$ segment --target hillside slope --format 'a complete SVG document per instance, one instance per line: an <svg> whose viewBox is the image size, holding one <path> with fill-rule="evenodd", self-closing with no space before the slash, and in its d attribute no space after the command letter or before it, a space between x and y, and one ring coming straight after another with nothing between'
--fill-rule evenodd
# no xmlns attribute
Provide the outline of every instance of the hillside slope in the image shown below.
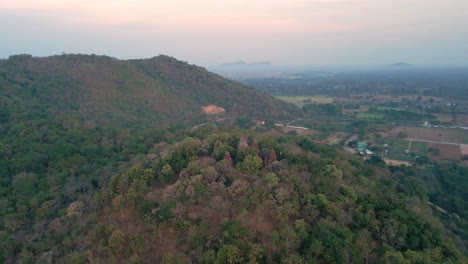
<svg viewBox="0 0 468 264"><path fill-rule="evenodd" d="M218 127L206 126L190 130L190 124L203 119L201 105L215 104L226 109L229 115L247 115L263 118L292 118L298 111L268 96L166 56L145 60L121 61L106 57L73 55L45 58L17 56L0 62L0 263L466 263L466 215L463 207L465 168L440 167L437 174L452 176L444 184L456 194L447 198L440 192L440 198L456 205L462 213L449 215L456 228L446 228L428 202L428 189L417 179L412 177L411 168L400 167L390 168L369 162L331 146L317 144L311 137L280 133L274 129L244 130L222 123Z"/></svg>
<svg viewBox="0 0 468 264"><path fill-rule="evenodd" d="M217 105L227 110L227 114L232 116L243 115L268 119L289 119L298 115L300 110L262 93L223 78L200 67L194 66L163 55L149 59L124 61L104 56L84 55L65 55L42 58L34 58L28 55L17 55L5 60L0 60L0 99L3 120L12 114L8 106L14 107L16 112L29 113L38 111L54 116L69 116L77 119L112 125L134 125L163 128L173 124L190 125L202 122L205 118L200 107L211 104Z"/></svg>
<svg viewBox="0 0 468 264"><path fill-rule="evenodd" d="M109 183L90 199L76 198L66 209L67 215L54 219L62 224L47 227L48 232L64 238L64 244L53 247L50 254L54 260L99 263L466 263L466 257L457 250L449 235L432 213L427 201L427 191L422 184L408 176L363 162L355 156L325 145L316 144L309 137L293 136L275 136L229 128L221 129L205 128L193 132L173 145L163 143L155 145L152 155L140 158L133 166L120 173L113 175Z"/></svg>

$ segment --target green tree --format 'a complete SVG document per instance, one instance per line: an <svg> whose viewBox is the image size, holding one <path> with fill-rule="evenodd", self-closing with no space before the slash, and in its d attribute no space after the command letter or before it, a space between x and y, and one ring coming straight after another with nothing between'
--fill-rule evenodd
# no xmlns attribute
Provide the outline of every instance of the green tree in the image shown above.
<svg viewBox="0 0 468 264"><path fill-rule="evenodd" d="M215 262L215 264L229 264L244 263L243 256L242 252L241 252L237 246L233 245L223 245L219 251L218 250L217 256Z"/></svg>
<svg viewBox="0 0 468 264"><path fill-rule="evenodd" d="M253 126L253 122L252 118L244 116L241 116L236 119L234 124L239 126L241 128L247 129Z"/></svg>
<svg viewBox="0 0 468 264"><path fill-rule="evenodd" d="M415 164L420 165L418 166L422 166L427 164L431 161L429 159L427 156L423 155L423 156L416 157L415 160Z"/></svg>
<svg viewBox="0 0 468 264"><path fill-rule="evenodd" d="M13 177L12 184L13 189L16 194L20 196L24 196L27 197L33 195L37 190L37 184L38 182L37 175L33 173L19 173Z"/></svg>
<svg viewBox="0 0 468 264"><path fill-rule="evenodd" d="M162 169L159 175L159 179L162 184L166 184L170 182L174 179L174 172L172 168L169 164L165 164Z"/></svg>
<svg viewBox="0 0 468 264"><path fill-rule="evenodd" d="M267 173L263 178L263 180L270 186L268 187L273 187L277 185L279 182L279 178L275 173L271 172L269 173Z"/></svg>
<svg viewBox="0 0 468 264"><path fill-rule="evenodd" d="M371 156L367 161L367 162L376 166L384 168L386 164L384 160L379 156L375 155Z"/></svg>
<svg viewBox="0 0 468 264"><path fill-rule="evenodd" d="M399 138L407 138L408 134L406 132L400 131L397 136Z"/></svg>
<svg viewBox="0 0 468 264"><path fill-rule="evenodd" d="M114 230L116 231L113 231L108 240L109 247L116 253L120 252L124 249L126 242L126 234L119 230Z"/></svg>
<svg viewBox="0 0 468 264"><path fill-rule="evenodd" d="M257 175L259 171L262 167L262 159L255 155L248 154L242 161L237 164L237 169L250 174Z"/></svg>

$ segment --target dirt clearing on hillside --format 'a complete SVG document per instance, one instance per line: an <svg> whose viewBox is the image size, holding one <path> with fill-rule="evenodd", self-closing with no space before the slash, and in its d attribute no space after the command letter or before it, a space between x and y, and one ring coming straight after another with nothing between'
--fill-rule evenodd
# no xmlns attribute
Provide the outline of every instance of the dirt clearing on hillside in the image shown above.
<svg viewBox="0 0 468 264"><path fill-rule="evenodd" d="M411 166L411 163L406 161L395 160L391 159L384 159L384 160L386 164L386 165L393 166L400 166L402 165Z"/></svg>
<svg viewBox="0 0 468 264"><path fill-rule="evenodd" d="M217 114L224 113L225 111L225 109L217 106L215 105L210 105L202 107L203 112L206 114Z"/></svg>

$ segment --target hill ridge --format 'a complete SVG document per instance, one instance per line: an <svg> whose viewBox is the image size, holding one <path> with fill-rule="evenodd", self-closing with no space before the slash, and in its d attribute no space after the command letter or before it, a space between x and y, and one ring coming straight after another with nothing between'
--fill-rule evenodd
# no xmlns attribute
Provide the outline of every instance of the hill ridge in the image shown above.
<svg viewBox="0 0 468 264"><path fill-rule="evenodd" d="M44 57L34 57L22 54L10 56L7 60L0 60L0 82L6 88L1 91L0 96L13 96L25 101L26 107L32 101L46 108L49 113L57 115L69 114L82 120L91 120L108 123L125 121L126 125L136 125L166 127L174 123L188 125L200 122L206 119L200 108L213 103L227 110L231 116L248 115L274 119L289 119L298 115L301 111L264 93L226 79L203 68L166 55L161 55L148 59L121 60L107 56L99 55L67 54ZM13 89L16 85L23 89Z"/></svg>

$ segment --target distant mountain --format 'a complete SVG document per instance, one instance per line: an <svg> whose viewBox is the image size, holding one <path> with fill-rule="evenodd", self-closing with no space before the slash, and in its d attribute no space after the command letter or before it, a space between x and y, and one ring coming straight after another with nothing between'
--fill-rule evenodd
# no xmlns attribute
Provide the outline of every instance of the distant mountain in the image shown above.
<svg viewBox="0 0 468 264"><path fill-rule="evenodd" d="M271 63L267 61L247 63L241 60L240 61L229 63L220 64L219 66L222 67L267 67L271 66Z"/></svg>
<svg viewBox="0 0 468 264"><path fill-rule="evenodd" d="M399 68L408 68L414 66L412 65L407 63L401 62L397 62L399 63L394 63L389 65L390 67Z"/></svg>
<svg viewBox="0 0 468 264"><path fill-rule="evenodd" d="M190 125L204 122L205 116L201 107L209 105L215 105L225 109L228 116L249 115L259 118L286 119L295 117L301 111L268 95L222 77L203 68L183 62L171 57L162 55L150 59L130 60L118 60L112 57L89 55L66 55L38 58L27 55L17 55L5 60L0 60L0 107L5 119L15 118L16 115L33 115L39 112L51 116L66 116L84 121L89 121L116 126L139 126L165 128L173 124Z"/></svg>

